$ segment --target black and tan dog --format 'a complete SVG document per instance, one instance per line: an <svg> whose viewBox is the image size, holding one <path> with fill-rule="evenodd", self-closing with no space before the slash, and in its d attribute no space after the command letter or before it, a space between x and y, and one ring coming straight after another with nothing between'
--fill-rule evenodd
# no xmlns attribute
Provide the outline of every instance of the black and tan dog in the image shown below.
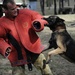
<svg viewBox="0 0 75 75"><path fill-rule="evenodd" d="M52 29L51 39L50 37L49 44L50 44L48 48L44 50L50 50L48 49L54 48L54 50L53 50L48 53L48 57L47 62L48 63L51 57L51 55L57 55L58 54L62 56L66 59L72 62L75 62L75 42L67 31L66 28L66 26L63 19L62 19L57 16L51 16L47 18L44 19L48 21L49 25L45 25L50 28L51 31Z"/></svg>

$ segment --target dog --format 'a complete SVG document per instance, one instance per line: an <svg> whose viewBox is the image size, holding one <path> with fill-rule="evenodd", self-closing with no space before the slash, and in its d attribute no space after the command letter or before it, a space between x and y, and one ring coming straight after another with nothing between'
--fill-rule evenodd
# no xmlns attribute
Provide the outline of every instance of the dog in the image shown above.
<svg viewBox="0 0 75 75"><path fill-rule="evenodd" d="M48 50L52 48L53 48L55 49L49 52L48 53L47 62L45 63L49 63L51 56L52 55L57 55L58 54L63 57L69 61L74 63L75 61L75 40L71 37L69 33L67 32L65 23L64 22L65 20L60 18L57 16L49 16L49 17L44 19L47 21L48 21L49 25L44 25L50 28L51 31L52 29L51 39L50 37L49 43L49 47L43 51L45 51Z"/></svg>

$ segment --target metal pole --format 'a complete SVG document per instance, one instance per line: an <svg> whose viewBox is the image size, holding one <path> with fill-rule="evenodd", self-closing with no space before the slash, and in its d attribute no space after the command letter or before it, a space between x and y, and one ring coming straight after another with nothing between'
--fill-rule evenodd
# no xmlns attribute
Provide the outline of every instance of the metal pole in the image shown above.
<svg viewBox="0 0 75 75"><path fill-rule="evenodd" d="M62 8L64 8L64 2L65 1L61 0L62 4Z"/></svg>
<svg viewBox="0 0 75 75"><path fill-rule="evenodd" d="M69 0L68 1L68 6L70 6L70 4Z"/></svg>
<svg viewBox="0 0 75 75"><path fill-rule="evenodd" d="M44 0L40 0L40 3L42 14L45 15L44 8Z"/></svg>
<svg viewBox="0 0 75 75"><path fill-rule="evenodd" d="M22 6L24 9L26 7L25 0L22 0L23 3Z"/></svg>
<svg viewBox="0 0 75 75"><path fill-rule="evenodd" d="M57 12L56 0L54 0L54 13L56 16Z"/></svg>

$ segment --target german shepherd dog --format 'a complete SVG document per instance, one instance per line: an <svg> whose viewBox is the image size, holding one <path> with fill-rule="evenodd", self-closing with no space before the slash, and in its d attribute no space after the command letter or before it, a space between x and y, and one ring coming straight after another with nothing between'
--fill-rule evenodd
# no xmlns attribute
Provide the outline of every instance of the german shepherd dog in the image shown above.
<svg viewBox="0 0 75 75"><path fill-rule="evenodd" d="M45 63L49 63L51 56L51 55L55 55L59 54L60 55L71 62L75 62L75 41L74 40L67 31L66 28L66 26L64 22L65 20L62 19L57 16L49 16L48 18L44 18L47 22L48 20L49 25L44 25L50 28L51 31L52 29L51 39L50 37L49 43L49 47L43 51L45 51L48 50L52 48L54 48L54 50L53 50L49 52L48 51L48 55L47 62Z"/></svg>

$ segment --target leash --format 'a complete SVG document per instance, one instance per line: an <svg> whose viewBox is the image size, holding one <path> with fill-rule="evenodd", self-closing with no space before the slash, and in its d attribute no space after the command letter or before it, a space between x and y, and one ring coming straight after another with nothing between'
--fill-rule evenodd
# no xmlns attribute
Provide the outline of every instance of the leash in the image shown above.
<svg viewBox="0 0 75 75"><path fill-rule="evenodd" d="M21 52L21 47L18 42L12 35L8 33L7 36L10 42L15 48L17 50L18 60L22 60L23 59L22 50ZM31 71L32 71L32 64L30 63L26 64L28 65L28 70ZM27 57L27 61L31 62L29 61L31 61L28 53L26 50L27 49L25 49Z"/></svg>

